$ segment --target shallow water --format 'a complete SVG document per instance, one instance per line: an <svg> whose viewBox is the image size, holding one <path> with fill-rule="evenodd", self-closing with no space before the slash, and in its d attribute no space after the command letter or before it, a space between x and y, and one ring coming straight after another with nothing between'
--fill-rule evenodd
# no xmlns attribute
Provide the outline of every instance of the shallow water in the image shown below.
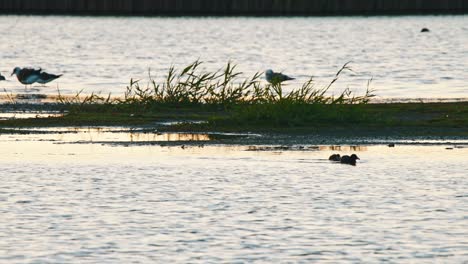
<svg viewBox="0 0 468 264"><path fill-rule="evenodd" d="M63 116L63 113L49 112L40 112L28 111L26 112L20 111L16 112L6 112L0 113L0 120L7 120L20 119L37 118L41 118L58 117Z"/></svg>
<svg viewBox="0 0 468 264"><path fill-rule="evenodd" d="M74 144L72 138L62 138L57 134L56 141L31 139L31 135L0 135L2 179L0 183L1 220L0 227L0 262L17 263L63 263L246 262L384 262L436 262L459 263L468 260L468 207L468 181L466 177L468 148L450 145L397 145L391 148L384 145L336 146L320 146L309 151L273 150L252 151L251 145L220 145L163 147L155 145ZM343 154L355 153L361 158L356 167L329 162L328 156L337 152Z"/></svg>
<svg viewBox="0 0 468 264"><path fill-rule="evenodd" d="M298 80L290 83L287 88L295 88L314 75L319 87L323 87L343 64L351 60L355 73L349 73L336 84L332 92L338 93L348 87L359 93L364 92L368 80L373 77L372 88L377 89L377 94L384 98L466 98L468 73L468 51L466 47L468 40L467 16L409 16L387 17L320 17L298 18L190 18L94 17L42 16L0 16L0 27L2 34L0 45L0 72L4 75L9 75L15 66L30 66L41 67L51 73L64 73L63 77L45 87L38 86L27 90L13 78L7 76L8 81L0 83L0 88L6 88L8 93L57 94L57 87L65 94L74 94L83 89L83 93L100 92L122 95L131 78L142 80L142 84L146 84L149 68L154 79L162 79L172 64L183 67L197 59L204 61L206 70L217 70L231 59L247 77L270 68L292 75ZM419 33L422 27L430 28L430 33Z"/></svg>

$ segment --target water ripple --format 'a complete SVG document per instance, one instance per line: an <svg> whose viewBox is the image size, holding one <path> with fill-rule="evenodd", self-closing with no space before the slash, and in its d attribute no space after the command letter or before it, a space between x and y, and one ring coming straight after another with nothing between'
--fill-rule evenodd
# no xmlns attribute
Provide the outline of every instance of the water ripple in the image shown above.
<svg viewBox="0 0 468 264"><path fill-rule="evenodd" d="M468 41L465 24L466 16L411 16L389 17L319 17L297 18L167 18L105 17L33 16L0 16L0 23L4 28L0 45L1 73L10 73L15 66L30 66L41 67L50 72L65 74L48 87L34 87L44 94L57 94L57 85L64 94L74 94L84 88L84 93L97 92L123 94L130 78L147 80L148 68L156 79L161 80L171 65L184 66L198 59L205 61L205 70L218 70L230 59L239 65L239 70L250 76L257 72L270 68L293 75L298 80L289 84L286 89L297 87L312 75L320 87L331 81L335 73L344 63L351 61L355 73L343 75L331 92L338 93L348 87L358 92L365 92L367 80L373 77L373 86L381 97L389 98L449 98L466 97L468 59L465 45ZM13 80L1 84L8 92L24 93L24 86ZM431 32L423 34L419 32L422 27L430 28ZM14 30L6 30L12 21L16 21Z"/></svg>

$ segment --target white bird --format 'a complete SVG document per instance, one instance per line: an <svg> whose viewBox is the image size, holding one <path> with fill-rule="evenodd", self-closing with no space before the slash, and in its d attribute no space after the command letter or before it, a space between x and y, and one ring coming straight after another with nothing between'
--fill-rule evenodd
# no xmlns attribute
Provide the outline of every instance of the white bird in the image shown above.
<svg viewBox="0 0 468 264"><path fill-rule="evenodd" d="M282 82L284 81L293 80L296 78L293 78L279 72L273 72L273 70L269 69L267 71L266 69L265 76L267 81L272 84L277 84Z"/></svg>

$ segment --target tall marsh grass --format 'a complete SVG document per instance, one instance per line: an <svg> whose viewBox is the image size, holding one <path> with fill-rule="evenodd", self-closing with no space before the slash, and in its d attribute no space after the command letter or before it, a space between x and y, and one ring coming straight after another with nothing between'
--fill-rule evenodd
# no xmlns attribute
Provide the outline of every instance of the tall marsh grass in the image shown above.
<svg viewBox="0 0 468 264"><path fill-rule="evenodd" d="M239 105L291 103L296 104L366 104L374 95L368 84L365 94L357 96L348 88L337 96L327 95L330 89L343 72L351 70L348 63L338 70L333 80L322 88L318 87L312 78L306 81L299 89L295 89L285 92L281 83L275 84L263 83L261 80L263 73L259 72L248 78L241 78L242 73L236 70L236 66L229 62L220 70L213 72L206 72L201 69L202 62L197 60L181 70L177 70L172 66L163 80L158 82L149 73L148 80L144 85L141 80L131 79L123 96L119 98L94 94L82 97L80 93L73 97L65 98L59 93L59 102L78 105L93 104L142 105L162 104L179 105L220 105L226 107Z"/></svg>
<svg viewBox="0 0 468 264"><path fill-rule="evenodd" d="M248 126L300 126L323 123L350 122L357 123L371 119L359 106L367 104L374 95L369 80L365 94L357 96L348 87L337 96L329 95L331 88L345 71L351 71L348 63L344 64L337 72L332 80L326 85L320 88L311 77L297 89L290 89L286 92L281 83L272 84L261 81L263 73L259 72L248 78L241 78L242 73L236 70L236 66L229 62L220 70L213 72L206 72L201 69L202 62L196 61L181 70L171 67L163 80L158 82L149 72L147 82L131 79L122 97L101 96L96 94L81 97L81 92L70 98L63 97L59 92L59 102L69 105L70 112L77 111L101 112L105 111L118 112L136 112L144 114L159 113L179 113L183 111L190 114L207 110L213 113L218 113L210 116L210 123L216 126L217 124L229 126L235 125Z"/></svg>

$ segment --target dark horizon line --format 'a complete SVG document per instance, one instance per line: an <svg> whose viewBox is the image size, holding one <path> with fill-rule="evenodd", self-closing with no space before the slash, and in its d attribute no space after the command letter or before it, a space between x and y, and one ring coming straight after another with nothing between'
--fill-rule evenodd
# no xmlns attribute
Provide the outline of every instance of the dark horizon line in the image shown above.
<svg viewBox="0 0 468 264"><path fill-rule="evenodd" d="M0 15L14 14L69 15L112 16L201 16L284 16L353 16L404 15L433 15L456 14L468 14L468 0L286 0L161 0L36 0L0 0Z"/></svg>
<svg viewBox="0 0 468 264"><path fill-rule="evenodd" d="M114 12L92 12L88 11L72 12L57 12L43 11L13 12L3 12L0 9L0 16L12 15L27 16L87 16L104 17L108 16L110 17L115 16L120 17L334 17L357 16L371 17L378 16L423 16L454 15L459 16L464 15L468 15L468 11L446 11L442 12L438 11L412 12L400 12L402 11L394 12L342 12L312 13L314 14L306 13L296 13L292 14L288 13L243 13L243 12L224 14L226 13L200 12L164 12L142 13Z"/></svg>

